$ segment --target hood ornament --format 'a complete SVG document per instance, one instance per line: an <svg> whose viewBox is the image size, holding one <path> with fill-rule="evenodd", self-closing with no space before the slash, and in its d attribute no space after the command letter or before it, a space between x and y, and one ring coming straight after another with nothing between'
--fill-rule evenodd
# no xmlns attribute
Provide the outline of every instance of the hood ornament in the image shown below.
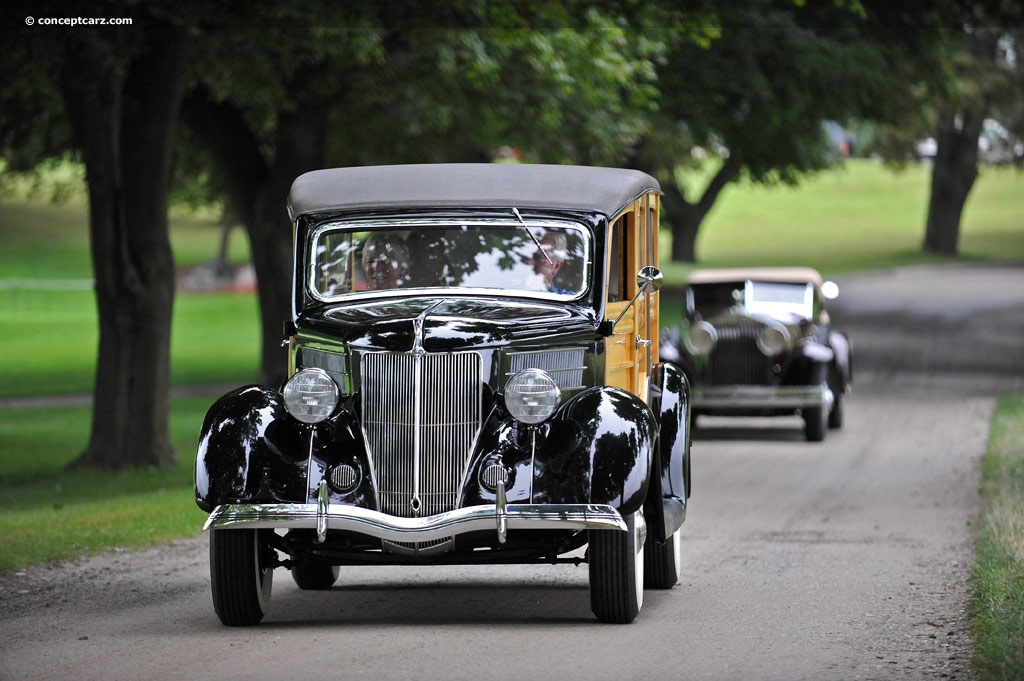
<svg viewBox="0 0 1024 681"><path fill-rule="evenodd" d="M423 346L424 334L424 324L427 317L432 312L445 301L443 299L438 301L426 309L413 321L414 331L414 339L411 351L414 356L423 356L426 352Z"/></svg>

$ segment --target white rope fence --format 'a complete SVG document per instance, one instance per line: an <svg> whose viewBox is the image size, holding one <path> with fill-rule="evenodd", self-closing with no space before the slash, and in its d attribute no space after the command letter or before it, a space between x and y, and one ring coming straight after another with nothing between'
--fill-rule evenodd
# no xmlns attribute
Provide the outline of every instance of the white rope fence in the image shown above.
<svg viewBox="0 0 1024 681"><path fill-rule="evenodd" d="M0 291L9 290L94 290L94 279L41 279L19 278L0 279Z"/></svg>
<svg viewBox="0 0 1024 681"><path fill-rule="evenodd" d="M26 278L0 278L0 317L13 321L23 321L27 319L44 319L59 316L78 316L82 314L82 308L87 305L90 313L95 309L94 298L94 279L48 279Z"/></svg>

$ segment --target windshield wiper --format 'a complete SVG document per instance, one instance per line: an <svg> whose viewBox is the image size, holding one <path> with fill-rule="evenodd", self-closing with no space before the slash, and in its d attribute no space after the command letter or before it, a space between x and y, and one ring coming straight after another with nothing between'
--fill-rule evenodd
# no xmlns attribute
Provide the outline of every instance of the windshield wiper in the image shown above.
<svg viewBox="0 0 1024 681"><path fill-rule="evenodd" d="M542 253L549 264L554 264L547 252L538 239L529 228L516 207L511 209L538 248L541 253Z"/></svg>

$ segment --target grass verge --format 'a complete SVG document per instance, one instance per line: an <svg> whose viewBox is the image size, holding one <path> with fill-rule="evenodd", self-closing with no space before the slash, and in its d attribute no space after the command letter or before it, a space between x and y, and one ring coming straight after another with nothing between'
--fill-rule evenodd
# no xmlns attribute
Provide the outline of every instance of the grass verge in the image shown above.
<svg viewBox="0 0 1024 681"><path fill-rule="evenodd" d="M62 470L87 443L92 408L84 406L0 410L0 432L5 434L0 470L0 572L19 569L32 564L50 562L120 548L129 548L165 542L198 532L206 518L191 498L194 457L202 420L211 401L205 398L180 398L173 400L169 429L179 463L174 469L148 469L111 474L95 470Z"/></svg>
<svg viewBox="0 0 1024 681"><path fill-rule="evenodd" d="M979 681L1002 681L1024 679L1024 396L1001 398L993 419L989 448L982 465L982 490L985 506L979 525L975 564L971 574L972 595L969 605L976 640L973 662Z"/></svg>

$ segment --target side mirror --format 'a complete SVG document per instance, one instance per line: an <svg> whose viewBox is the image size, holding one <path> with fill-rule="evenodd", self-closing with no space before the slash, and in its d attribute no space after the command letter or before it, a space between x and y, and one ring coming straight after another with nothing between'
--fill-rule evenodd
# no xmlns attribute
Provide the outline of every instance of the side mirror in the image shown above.
<svg viewBox="0 0 1024 681"><path fill-rule="evenodd" d="M615 327L636 300L650 288L657 292L663 286L663 274L657 267L651 266L645 266L639 272L636 279L638 290L629 303L621 312L614 322L611 323L611 330ZM604 335L612 335L610 331Z"/></svg>
<svg viewBox="0 0 1024 681"><path fill-rule="evenodd" d="M636 279L636 282L639 289L638 295L643 292L649 287L656 291L660 290L663 285L663 274L657 267L651 266L645 266L639 272Z"/></svg>

